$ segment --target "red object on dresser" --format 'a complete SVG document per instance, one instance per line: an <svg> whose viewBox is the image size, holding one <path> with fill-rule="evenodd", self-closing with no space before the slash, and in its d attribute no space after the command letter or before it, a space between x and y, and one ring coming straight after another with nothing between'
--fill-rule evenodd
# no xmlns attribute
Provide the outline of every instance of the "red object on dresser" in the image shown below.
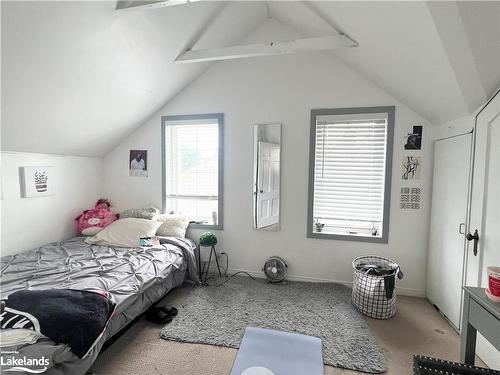
<svg viewBox="0 0 500 375"><path fill-rule="evenodd" d="M490 299L494 300L496 302L500 302L500 267L489 267L487 268L488 278L488 287L486 291L486 293Z"/></svg>

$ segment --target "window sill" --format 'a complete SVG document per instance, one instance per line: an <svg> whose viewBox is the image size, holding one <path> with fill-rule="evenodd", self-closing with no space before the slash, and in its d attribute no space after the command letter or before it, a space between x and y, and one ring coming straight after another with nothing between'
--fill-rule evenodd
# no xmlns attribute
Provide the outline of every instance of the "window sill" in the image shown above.
<svg viewBox="0 0 500 375"><path fill-rule="evenodd" d="M223 223L215 225L211 224L202 224L190 223L188 227L188 229L197 229L216 230L223 230Z"/></svg>
<svg viewBox="0 0 500 375"><path fill-rule="evenodd" d="M368 236L350 235L346 235L326 233L319 233L310 231L306 234L308 238L322 239L331 240L336 240L349 241L360 242L383 243L387 245L388 241L387 235L380 237Z"/></svg>

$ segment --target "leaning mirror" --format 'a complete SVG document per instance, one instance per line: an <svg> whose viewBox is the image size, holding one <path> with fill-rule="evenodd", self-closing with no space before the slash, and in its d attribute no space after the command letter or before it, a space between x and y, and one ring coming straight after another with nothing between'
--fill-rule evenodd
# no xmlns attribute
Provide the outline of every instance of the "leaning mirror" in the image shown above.
<svg viewBox="0 0 500 375"><path fill-rule="evenodd" d="M253 216L254 228L261 230L271 230L275 231L279 230L280 218L280 184L281 124L258 124L254 126L254 157L253 180Z"/></svg>

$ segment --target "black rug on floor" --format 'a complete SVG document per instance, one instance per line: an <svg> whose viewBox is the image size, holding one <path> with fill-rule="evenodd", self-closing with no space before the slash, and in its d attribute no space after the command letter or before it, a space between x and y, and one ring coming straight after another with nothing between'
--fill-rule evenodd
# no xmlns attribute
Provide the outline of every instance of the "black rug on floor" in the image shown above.
<svg viewBox="0 0 500 375"><path fill-rule="evenodd" d="M417 355L415 355L413 365L414 375L432 375L437 374L460 375L500 375L500 371L493 370L471 366L463 364L428 357Z"/></svg>

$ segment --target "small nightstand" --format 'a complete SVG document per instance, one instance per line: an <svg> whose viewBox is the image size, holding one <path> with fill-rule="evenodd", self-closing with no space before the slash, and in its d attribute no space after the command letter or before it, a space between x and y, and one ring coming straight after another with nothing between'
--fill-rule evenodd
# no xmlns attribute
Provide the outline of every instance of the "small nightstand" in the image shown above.
<svg viewBox="0 0 500 375"><path fill-rule="evenodd" d="M219 276L222 276L215 247L215 245L205 245L207 246L202 245L198 245L198 261L199 275L200 281L202 285L208 285L207 283L208 275L212 257L212 253L213 254L216 261ZM201 265L201 248L210 248L210 254L205 273L205 277L203 279L203 271Z"/></svg>
<svg viewBox="0 0 500 375"><path fill-rule="evenodd" d="M467 287L463 287L464 293L464 300L462 310L462 323L460 335L461 339L460 357L460 361L468 365L474 365L475 361L476 338L478 330L497 350L500 350L500 304L492 301L486 296L484 288L465 286Z"/></svg>

